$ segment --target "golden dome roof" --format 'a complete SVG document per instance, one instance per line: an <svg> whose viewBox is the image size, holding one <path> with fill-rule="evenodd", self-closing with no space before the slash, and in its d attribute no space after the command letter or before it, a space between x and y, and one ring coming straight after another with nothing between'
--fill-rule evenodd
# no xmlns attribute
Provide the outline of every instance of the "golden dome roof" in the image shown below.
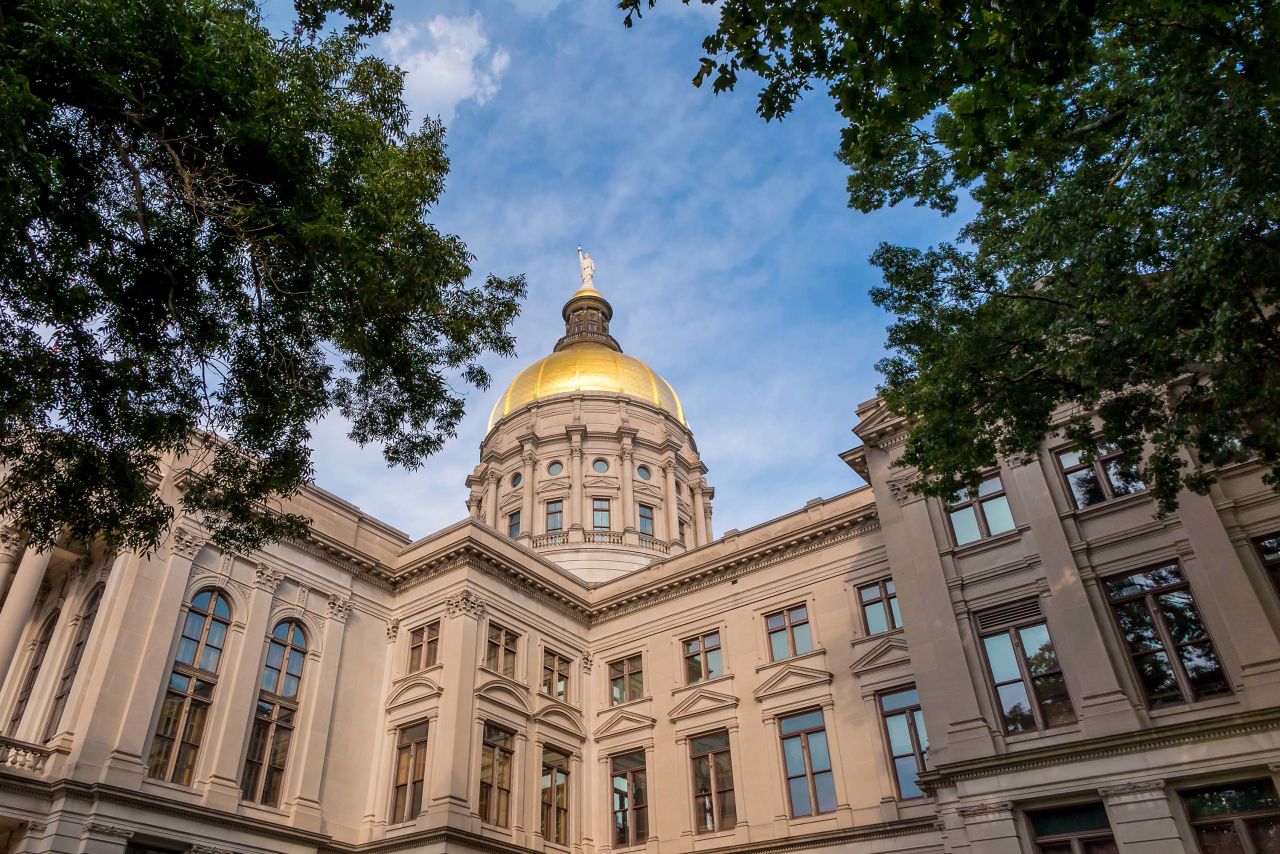
<svg viewBox="0 0 1280 854"><path fill-rule="evenodd" d="M505 416L533 402L559 394L578 392L601 392L625 395L659 407L687 426L680 401L672 386L640 360L605 345L591 341L576 341L534 363L517 375L495 406L489 421L489 429Z"/></svg>

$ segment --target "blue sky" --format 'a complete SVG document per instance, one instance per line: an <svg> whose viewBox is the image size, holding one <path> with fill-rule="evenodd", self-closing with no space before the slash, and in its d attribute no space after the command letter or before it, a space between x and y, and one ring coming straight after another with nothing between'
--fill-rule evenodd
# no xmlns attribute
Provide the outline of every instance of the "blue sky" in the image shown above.
<svg viewBox="0 0 1280 854"><path fill-rule="evenodd" d="M438 227L461 236L476 256L475 275L525 273L530 292L515 327L519 357L487 360L495 385L486 392L472 392L458 438L419 471L388 470L377 447L360 448L346 439L342 421L328 419L315 428L317 483L416 538L464 516L465 478L475 464L491 403L521 367L547 353L563 330L558 310L577 285L576 248L580 242L597 260L596 284L615 306L613 332L626 351L644 359L677 388L715 488L715 532L753 525L859 485L860 481L836 456L857 441L850 433L856 404L874 395L888 317L871 305L866 292L880 280L866 259L881 240L923 246L954 235L961 222L910 205L866 216L846 208L845 170L833 156L841 124L824 92L813 92L785 122L767 124L755 115L755 80L743 78L736 92L718 96L691 86L703 36L714 26L714 9L665 0L630 31L610 0L444 0L399 4L392 32L372 46L407 71L406 98L417 115L441 115L447 123L452 170L441 206L431 214Z"/></svg>

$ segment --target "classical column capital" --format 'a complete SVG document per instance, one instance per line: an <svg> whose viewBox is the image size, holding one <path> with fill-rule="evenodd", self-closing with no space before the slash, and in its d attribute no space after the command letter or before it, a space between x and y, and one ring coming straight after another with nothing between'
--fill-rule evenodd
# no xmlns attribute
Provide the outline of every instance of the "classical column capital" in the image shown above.
<svg viewBox="0 0 1280 854"><path fill-rule="evenodd" d="M392 619L387 623L386 634L387 642L390 643L395 642L398 636L400 625L400 621L397 619Z"/></svg>
<svg viewBox="0 0 1280 854"><path fill-rule="evenodd" d="M270 567L262 563L258 563L255 567L255 577L254 582L256 587L263 589L270 593L274 593L285 576L283 571Z"/></svg>
<svg viewBox="0 0 1280 854"><path fill-rule="evenodd" d="M674 459L666 459L661 465L664 471L669 474L673 472L676 467L676 463Z"/></svg>
<svg viewBox="0 0 1280 854"><path fill-rule="evenodd" d="M464 590L446 602L446 617L452 617L464 615L479 619L485 615L485 603L480 597L468 590Z"/></svg>
<svg viewBox="0 0 1280 854"><path fill-rule="evenodd" d="M178 526L173 529L170 541L171 555L194 559L206 541L198 533L189 528Z"/></svg>
<svg viewBox="0 0 1280 854"><path fill-rule="evenodd" d="M90 821L83 826L81 834L82 838L92 835L103 837L102 836L128 840L134 835L133 831L121 828L108 824L94 821Z"/></svg>
<svg viewBox="0 0 1280 854"><path fill-rule="evenodd" d="M570 449L570 453L573 458L577 459L581 459L583 455L583 451L582 447L578 444L574 444Z"/></svg>
<svg viewBox="0 0 1280 854"><path fill-rule="evenodd" d="M529 466L535 466L537 459L536 455L533 451L529 450L524 453L522 458L524 463Z"/></svg>
<svg viewBox="0 0 1280 854"><path fill-rule="evenodd" d="M1167 783L1162 779L1152 779L1154 780L1133 781L1111 786L1100 787L1098 791L1105 801L1132 798L1142 800L1154 794L1162 798Z"/></svg>
<svg viewBox="0 0 1280 854"><path fill-rule="evenodd" d="M341 622L345 622L352 608L352 599L335 594L329 595L327 604L329 617Z"/></svg>
<svg viewBox="0 0 1280 854"><path fill-rule="evenodd" d="M633 459L634 454L633 449L628 445L624 444L620 449L620 457L624 462L628 462Z"/></svg>

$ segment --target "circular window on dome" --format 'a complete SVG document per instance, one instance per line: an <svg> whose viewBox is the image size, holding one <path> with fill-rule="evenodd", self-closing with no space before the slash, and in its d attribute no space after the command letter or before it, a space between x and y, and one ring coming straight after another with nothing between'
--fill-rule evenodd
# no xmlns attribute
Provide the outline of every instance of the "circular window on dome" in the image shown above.
<svg viewBox="0 0 1280 854"><path fill-rule="evenodd" d="M652 473L648 466L644 465L637 466L637 475L643 480L647 481L651 479Z"/></svg>
<svg viewBox="0 0 1280 854"><path fill-rule="evenodd" d="M548 474L555 476L561 474L563 470L563 464L559 461L552 461L547 468Z"/></svg>
<svg viewBox="0 0 1280 854"><path fill-rule="evenodd" d="M593 463L593 470L598 473L602 474L608 472L609 468L609 465L607 461L601 458L602 459L596 459Z"/></svg>
<svg viewBox="0 0 1280 854"><path fill-rule="evenodd" d="M512 475L510 479L510 483L512 487L519 487L522 482L522 474L519 472L517 472Z"/></svg>

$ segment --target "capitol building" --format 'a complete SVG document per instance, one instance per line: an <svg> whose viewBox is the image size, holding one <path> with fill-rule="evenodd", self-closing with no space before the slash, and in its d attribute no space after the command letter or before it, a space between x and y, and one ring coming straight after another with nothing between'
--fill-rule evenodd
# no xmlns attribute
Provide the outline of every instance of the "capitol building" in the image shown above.
<svg viewBox="0 0 1280 854"><path fill-rule="evenodd" d="M877 399L849 408L855 446L830 460L849 467L850 492L792 508L748 530L716 530L714 483L676 390L609 332L614 310L583 255L581 283L563 307L564 337L498 395L457 523L416 540L318 487L303 490L288 508L312 519L309 537L246 554L219 551L195 519L179 518L156 554L106 553L100 545L26 549L21 531L4 532L0 577L0 854L268 854L380 854L394 852L644 854L813 852L951 854L1276 854L1280 849L1280 502L1252 462L1222 469L1208 496L1183 494L1177 512L1161 518L1130 462L1104 447L1095 461L1055 438L1033 459L994 467L978 488L947 503L911 491L912 472L897 466L907 427ZM176 507L184 479L178 466L162 471L157 487Z"/></svg>

